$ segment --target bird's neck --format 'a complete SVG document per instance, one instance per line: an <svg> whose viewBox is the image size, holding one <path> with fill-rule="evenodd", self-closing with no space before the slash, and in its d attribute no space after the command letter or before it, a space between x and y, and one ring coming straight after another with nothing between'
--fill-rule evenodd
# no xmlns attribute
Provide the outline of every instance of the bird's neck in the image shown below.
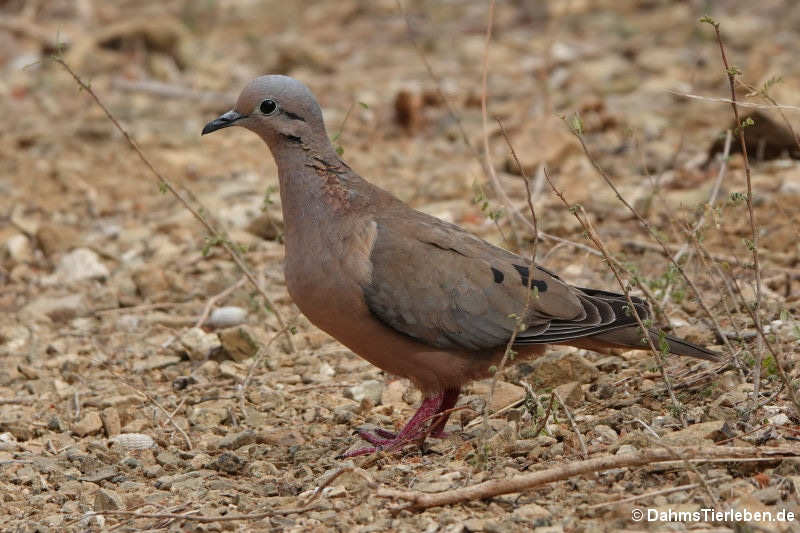
<svg viewBox="0 0 800 533"><path fill-rule="evenodd" d="M314 232L320 232L336 217L351 208L354 198L358 197L358 190L363 182L338 156L332 147L326 146L319 150L302 143L295 143L290 146L284 146L272 151L279 170L280 193L287 240L306 237L299 234L302 227Z"/></svg>

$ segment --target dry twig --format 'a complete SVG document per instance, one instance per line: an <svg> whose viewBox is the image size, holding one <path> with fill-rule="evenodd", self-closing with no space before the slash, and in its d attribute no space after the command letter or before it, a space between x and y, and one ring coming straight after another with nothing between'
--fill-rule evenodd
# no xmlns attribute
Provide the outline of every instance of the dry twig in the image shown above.
<svg viewBox="0 0 800 533"><path fill-rule="evenodd" d="M237 266L261 295L266 305L275 316L280 329L278 333L286 334L291 350L295 351L294 342L283 318L279 311L249 268L239 252L226 236L217 230L198 209L194 208L177 190L173 184L156 169L127 131L105 105L91 87L78 76L64 59L59 56L55 56L51 59L65 69L82 90L86 91L125 139L127 143L157 180L162 188L169 191L207 230L215 243L219 243L229 254Z"/></svg>
<svg viewBox="0 0 800 533"><path fill-rule="evenodd" d="M571 478L579 475L626 467L632 467L672 460L675 452L687 460L719 460L723 461L750 458L761 460L772 460L797 456L800 452L794 448L776 448L764 449L744 447L717 447L701 448L692 447L688 448L676 448L672 451L661 448L644 450L633 453L592 458L560 465L540 471L504 479L493 480L470 486L437 493L429 493L383 488L377 490L377 497L401 500L407 502L410 509L419 510L467 501L485 499L504 494L519 492L549 483Z"/></svg>

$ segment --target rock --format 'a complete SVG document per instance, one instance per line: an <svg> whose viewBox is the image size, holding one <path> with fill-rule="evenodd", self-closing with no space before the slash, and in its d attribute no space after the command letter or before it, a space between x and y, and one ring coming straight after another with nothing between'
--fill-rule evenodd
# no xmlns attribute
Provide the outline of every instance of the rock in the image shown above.
<svg viewBox="0 0 800 533"><path fill-rule="evenodd" d="M103 426L102 420L97 412L91 411L84 415L82 419L73 426L72 431L78 436L82 437L99 432Z"/></svg>
<svg viewBox="0 0 800 533"><path fill-rule="evenodd" d="M190 465L193 470L200 470L204 469L209 468L213 461L212 457L210 455L203 453L198 453L193 457L189 461Z"/></svg>
<svg viewBox="0 0 800 533"><path fill-rule="evenodd" d="M163 269L152 266L148 266L139 270L133 274L132 279L142 297L147 300L154 300L164 293L169 291L170 284Z"/></svg>
<svg viewBox="0 0 800 533"><path fill-rule="evenodd" d="M177 467L181 465L183 461L174 453L170 451L164 451L158 454L157 454L155 458L157 463L162 466L168 466Z"/></svg>
<svg viewBox="0 0 800 533"><path fill-rule="evenodd" d="M227 328L239 325L245 322L247 315L247 310L243 308L234 306L224 306L213 310L205 324L206 326L214 328Z"/></svg>
<svg viewBox="0 0 800 533"><path fill-rule="evenodd" d="M246 445L251 444L258 441L258 435L254 432L250 430L228 434L217 442L217 448L222 449L230 449L234 450Z"/></svg>
<svg viewBox="0 0 800 533"><path fill-rule="evenodd" d="M381 401L384 385L380 381L374 380L366 380L348 389L346 395L358 402L366 398L370 400L375 405L379 405Z"/></svg>
<svg viewBox="0 0 800 533"><path fill-rule="evenodd" d="M622 444L618 449L615 454L616 455L621 455L637 453L638 449L632 445L628 444Z"/></svg>
<svg viewBox="0 0 800 533"><path fill-rule="evenodd" d="M580 383L576 382L569 382L555 387L554 389L568 407L576 407L582 403L584 399L584 394Z"/></svg>
<svg viewBox="0 0 800 533"><path fill-rule="evenodd" d="M710 441L705 444L711 445L716 433L721 430L725 422L722 420L706 422L691 425L681 430L674 432L665 434L662 438L665 443L674 446L693 446L702 445L703 440Z"/></svg>
<svg viewBox="0 0 800 533"><path fill-rule="evenodd" d="M569 382L588 383L594 380L599 375L599 371L574 350L567 349L552 352L535 360L530 363L532 380L535 388L552 388Z"/></svg>
<svg viewBox="0 0 800 533"><path fill-rule="evenodd" d="M109 270L102 262L97 254L93 251L87 248L77 248L63 256L59 262L55 273L58 279L65 283L70 283L93 279L106 279L110 274Z"/></svg>
<svg viewBox="0 0 800 533"><path fill-rule="evenodd" d="M602 439L604 443L609 443L607 444L615 443L619 438L618 434L614 429L609 426L602 424L597 424L592 429L596 435Z"/></svg>
<svg viewBox="0 0 800 533"><path fill-rule="evenodd" d="M10 259L16 264L29 262L33 260L33 250L29 238L23 234L19 233L13 235L6 240L4 244L4 249Z"/></svg>
<svg viewBox="0 0 800 533"><path fill-rule="evenodd" d="M491 403L488 407L491 412L495 412L503 408L516 403L523 399L526 393L522 387L502 381L498 381L495 390ZM480 395L488 401L491 386L491 380L486 380L473 385L473 392Z"/></svg>
<svg viewBox="0 0 800 533"><path fill-rule="evenodd" d="M65 322L84 314L88 311L88 307L84 294L72 294L72 295L56 297L44 296L38 298L24 307L21 314L27 314L37 316L45 316L56 322Z"/></svg>
<svg viewBox="0 0 800 533"><path fill-rule="evenodd" d="M96 492L93 507L94 512L103 511L123 510L125 507L121 497L114 491L107 489L101 489Z"/></svg>
<svg viewBox="0 0 800 533"><path fill-rule="evenodd" d="M138 361L133 364L133 371L138 373L164 368L179 363L182 359L176 355L155 355L149 357L143 361Z"/></svg>
<svg viewBox="0 0 800 533"><path fill-rule="evenodd" d="M230 452L226 452L221 454L211 466L213 469L233 475L241 472L247 466L247 461Z"/></svg>
<svg viewBox="0 0 800 533"><path fill-rule="evenodd" d="M512 518L518 521L526 522L532 525L533 521L550 518L551 515L549 511L534 503L530 503L521 506L515 509L512 514Z"/></svg>
<svg viewBox="0 0 800 533"><path fill-rule="evenodd" d="M768 418L769 422L776 426L781 426L789 424L791 422L788 416L784 413L779 413Z"/></svg>
<svg viewBox="0 0 800 533"><path fill-rule="evenodd" d="M121 423L118 411L115 407L107 407L101 411L100 416L107 437L112 438L119 435L121 431Z"/></svg>
<svg viewBox="0 0 800 533"><path fill-rule="evenodd" d="M244 325L227 329L218 332L218 338L225 353L231 359L235 361L240 362L253 357L259 350L260 344L254 331L250 326Z"/></svg>
<svg viewBox="0 0 800 533"><path fill-rule="evenodd" d="M197 361L203 361L207 359L222 346L219 337L215 334L211 333L207 333L199 327L195 327L190 329L180 337L180 341L186 350L190 360Z"/></svg>
<svg viewBox="0 0 800 533"><path fill-rule="evenodd" d="M39 226L36 232L36 239L40 248L49 259L57 254L65 251L72 247L78 240L78 234L74 229L62 224L44 223Z"/></svg>
<svg viewBox="0 0 800 533"><path fill-rule="evenodd" d="M405 380L397 379L387 384L384 388L381 397L381 405L405 405L404 396L405 393L408 388L408 382Z"/></svg>
<svg viewBox="0 0 800 533"><path fill-rule="evenodd" d="M240 382L244 379L248 371L240 365L231 361L223 361L219 366L220 376L224 378L230 378Z"/></svg>
<svg viewBox="0 0 800 533"><path fill-rule="evenodd" d="M545 163L552 167L558 168L569 155L580 153L580 148L576 140L562 120L556 117L549 117L544 119L527 122L533 127L524 130L512 140L517 156L525 174L530 178L536 175L539 165ZM522 175L518 163L510 153L505 162L505 168L507 172L517 175Z"/></svg>
<svg viewBox="0 0 800 533"><path fill-rule="evenodd" d="M211 407L205 407L199 406L193 408L188 418L190 424L198 426L213 427L220 425L228 416L228 410L222 407L217 408Z"/></svg>

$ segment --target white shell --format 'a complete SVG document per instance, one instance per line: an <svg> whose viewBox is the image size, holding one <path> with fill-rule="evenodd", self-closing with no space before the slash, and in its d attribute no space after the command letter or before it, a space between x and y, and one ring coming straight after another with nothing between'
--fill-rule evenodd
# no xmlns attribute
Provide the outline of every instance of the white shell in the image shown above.
<svg viewBox="0 0 800 533"><path fill-rule="evenodd" d="M148 449L156 447L156 444L153 438L148 435L139 433L122 433L108 440L112 442L117 443L124 448L128 450L137 450Z"/></svg>

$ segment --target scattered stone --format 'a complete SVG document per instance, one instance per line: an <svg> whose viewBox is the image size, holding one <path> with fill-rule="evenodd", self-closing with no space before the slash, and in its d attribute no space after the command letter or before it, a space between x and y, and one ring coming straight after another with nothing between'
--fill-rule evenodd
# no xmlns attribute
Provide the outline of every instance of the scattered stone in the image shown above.
<svg viewBox="0 0 800 533"><path fill-rule="evenodd" d="M78 240L78 235L77 231L70 227L62 224L48 223L42 223L38 228L36 232L36 238L39 247L49 259L55 255L65 251L72 247Z"/></svg>
<svg viewBox="0 0 800 533"><path fill-rule="evenodd" d="M493 395L491 404L488 407L491 412L495 412L503 408L518 402L524 398L526 393L522 387L503 381L498 381ZM490 398L491 380L484 380L473 385L472 388L473 393L482 396L486 401Z"/></svg>
<svg viewBox="0 0 800 533"><path fill-rule="evenodd" d="M163 368L179 363L182 359L176 355L153 355L142 361L138 361L133 364L133 371L136 373L141 373Z"/></svg>
<svg viewBox="0 0 800 533"><path fill-rule="evenodd" d="M188 417L189 423L196 426L213 427L220 425L228 416L228 411L226 408L218 407L210 407L196 406L191 411Z"/></svg>
<svg viewBox="0 0 800 533"><path fill-rule="evenodd" d="M713 421L695 424L689 426L681 430L663 435L664 442L670 445L677 446L696 446L702 444L702 440L707 440L712 442L716 436L715 434L721 430L725 422L723 419Z"/></svg>
<svg viewBox="0 0 800 533"><path fill-rule="evenodd" d="M114 491L107 489L101 489L96 492L93 507L94 512L103 511L123 510L125 507L121 497Z"/></svg>
<svg viewBox="0 0 800 533"><path fill-rule="evenodd" d="M170 290L170 284L163 269L152 266L147 266L138 271L133 274L132 279L137 288L140 295L147 300L155 300L159 296Z"/></svg>
<svg viewBox="0 0 800 533"><path fill-rule="evenodd" d="M230 328L218 332L218 337L225 354L231 359L237 362L241 362L254 356L258 352L260 345L252 327L244 325L237 327Z"/></svg>
<svg viewBox="0 0 800 533"><path fill-rule="evenodd" d="M193 470L199 470L209 468L213 462L213 458L209 455L204 453L199 453L190 459L190 465Z"/></svg>
<svg viewBox="0 0 800 533"><path fill-rule="evenodd" d="M119 435L121 431L121 423L118 411L115 407L107 407L101 411L100 416L107 437L112 438Z"/></svg>
<svg viewBox="0 0 800 533"><path fill-rule="evenodd" d="M49 418L47 425L47 429L54 432L61 432L65 431L65 426L61 419L56 415L54 415Z"/></svg>
<svg viewBox="0 0 800 533"><path fill-rule="evenodd" d="M630 454L639 452L638 451L638 449L634 446L630 444L624 444L620 446L615 454L618 455Z"/></svg>
<svg viewBox="0 0 800 533"><path fill-rule="evenodd" d="M531 378L533 382L534 388L552 388L569 382L588 383L596 379L599 374L598 370L585 359L575 349L562 349L545 355L531 362Z"/></svg>
<svg viewBox="0 0 800 533"><path fill-rule="evenodd" d="M230 452L223 452L211 466L214 469L232 475L240 473L247 465L247 461Z"/></svg>
<svg viewBox="0 0 800 533"><path fill-rule="evenodd" d="M56 322L65 322L86 313L88 309L88 307L84 294L73 294L59 297L42 296L26 305L22 310L21 315L27 314L37 316L45 316Z"/></svg>
<svg viewBox="0 0 800 533"><path fill-rule="evenodd" d="M63 256L59 262L55 272L56 276L61 282L70 283L92 279L103 280L109 277L110 273L108 269L95 252L87 248L77 248Z"/></svg>
<svg viewBox="0 0 800 533"><path fill-rule="evenodd" d="M617 441L619 437L616 431L612 428L606 425L602 424L598 424L592 428L595 433L602 439L604 443L611 444Z"/></svg>
<svg viewBox="0 0 800 533"><path fill-rule="evenodd" d="M102 429L103 425L102 421L98 413L94 411L90 411L84 415L82 419L74 425L72 429L73 433L81 437L99 432Z"/></svg>
<svg viewBox="0 0 800 533"><path fill-rule="evenodd" d="M381 401L384 386L382 382L375 380L366 380L347 389L345 396L347 396L358 402L359 402L366 398L371 401L374 405L379 405Z"/></svg>
<svg viewBox="0 0 800 533"><path fill-rule="evenodd" d="M180 342L186 350L190 360L197 361L203 361L207 359L216 351L221 348L220 339L216 334L206 332L202 329L198 327L194 327L185 332L180 338Z"/></svg>
<svg viewBox="0 0 800 533"><path fill-rule="evenodd" d="M223 361L219 366L219 371L221 377L233 379L240 382L244 379L248 371L240 365L231 361Z"/></svg>
<svg viewBox="0 0 800 533"><path fill-rule="evenodd" d="M175 454L170 451L164 451L156 455L156 460L161 466L168 467L166 466L175 467L181 465L183 461Z"/></svg>
<svg viewBox="0 0 800 533"><path fill-rule="evenodd" d="M247 317L247 310L243 308L234 306L224 306L213 310L205 324L206 326L217 329L222 328L228 328L239 325L244 323Z"/></svg>
<svg viewBox="0 0 800 533"><path fill-rule="evenodd" d="M4 244L5 251L13 262L18 264L33 261L33 250L29 238L22 233L13 235L6 240Z"/></svg>
<svg viewBox="0 0 800 533"><path fill-rule="evenodd" d="M580 383L576 382L570 382L558 386L554 389L569 407L577 407L584 401L584 393Z"/></svg>
<svg viewBox="0 0 800 533"><path fill-rule="evenodd" d="M381 405L405 405L404 395L409 386L408 381L399 379L389 382L384 388L381 397Z"/></svg>
<svg viewBox="0 0 800 533"><path fill-rule="evenodd" d="M549 518L552 514L544 508L534 503L528 503L517 508L513 511L512 516L515 520L524 522L533 523L534 521Z"/></svg>
<svg viewBox="0 0 800 533"><path fill-rule="evenodd" d="M217 448L222 449L230 449L234 450L246 445L251 444L258 441L258 435L254 432L250 430L246 430L238 433L232 433L227 435L218 441Z"/></svg>

